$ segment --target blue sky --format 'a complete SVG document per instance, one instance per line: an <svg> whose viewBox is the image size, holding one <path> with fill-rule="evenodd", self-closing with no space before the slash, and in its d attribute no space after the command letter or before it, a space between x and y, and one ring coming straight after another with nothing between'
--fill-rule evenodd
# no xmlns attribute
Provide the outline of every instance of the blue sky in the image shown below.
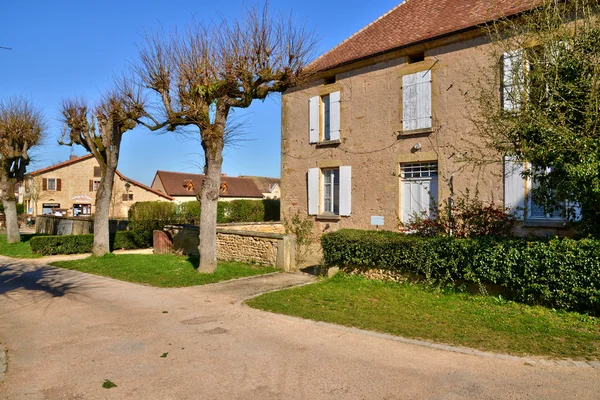
<svg viewBox="0 0 600 400"><path fill-rule="evenodd" d="M91 103L96 102L115 74L119 74L129 62L135 59L137 52L136 44L141 43L144 30L160 27L182 27L194 18L209 21L222 15L228 18L239 17L244 0L232 0L220 2L198 0L144 0L87 0L16 0L3 3L0 31L0 46L11 47L10 51L0 49L0 98L16 95L24 96L43 110L49 123L48 138L35 154L35 161L28 170L40 168L66 160L72 152L77 155L85 155L85 150L80 147L70 148L56 144L61 132L58 109L63 98L81 96ZM292 12L297 22L315 30L319 40L317 54L327 51L398 4L401 0L360 0L328 1L306 0L302 2L270 0L271 9L288 13ZM126 176L149 185L157 170L201 172L203 160L200 143L171 133L157 134L138 127L124 136L118 169ZM277 95L262 101L255 101L250 108L238 111L248 122L244 130L246 142L225 150L223 172L229 175L257 175L280 177L280 101Z"/></svg>

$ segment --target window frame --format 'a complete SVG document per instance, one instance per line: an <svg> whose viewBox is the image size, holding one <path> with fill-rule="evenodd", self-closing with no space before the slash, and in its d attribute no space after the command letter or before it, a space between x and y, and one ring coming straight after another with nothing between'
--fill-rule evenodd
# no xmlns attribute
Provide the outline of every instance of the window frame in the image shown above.
<svg viewBox="0 0 600 400"><path fill-rule="evenodd" d="M406 135L428 133L433 132L433 73L432 68L428 69L424 67L416 72L406 73L401 77L402 98L401 101L402 106L401 121L402 128L400 133ZM429 101L427 105L420 103L421 99L427 92L426 99ZM427 91L422 91L420 87L427 83ZM411 119L410 111L414 112L415 116ZM419 116L422 111L425 116ZM413 123L416 127L409 127ZM415 93L412 97L409 93Z"/></svg>
<svg viewBox="0 0 600 400"><path fill-rule="evenodd" d="M58 178L45 178L47 179L46 188L47 191L57 191L57 188ZM53 184L53 188L51 188L51 181Z"/></svg>
<svg viewBox="0 0 600 400"><path fill-rule="evenodd" d="M405 221L404 214L404 210L403 206L405 193L403 193L403 183L408 182L419 183L420 187L422 182L427 181L429 182L436 181L435 193L431 191L431 183L427 194L430 196L430 202L428 212L428 217L431 217L436 214L439 208L439 163L436 159L431 161L405 162L399 162L400 192L400 203L399 201L400 211L399 213L401 222L410 224L411 220ZM408 167L420 167L411 171L410 172L411 176L407 176L407 171L404 170ZM423 208L421 204L419 208Z"/></svg>
<svg viewBox="0 0 600 400"><path fill-rule="evenodd" d="M331 167L329 168L320 168L320 201L319 214L322 215L340 216L340 167ZM330 205L328 210L327 207L327 200L329 200ZM331 180L327 183L328 176ZM327 191L327 185L331 186ZM326 195L329 190L329 197ZM337 205L337 211L336 208L336 203Z"/></svg>

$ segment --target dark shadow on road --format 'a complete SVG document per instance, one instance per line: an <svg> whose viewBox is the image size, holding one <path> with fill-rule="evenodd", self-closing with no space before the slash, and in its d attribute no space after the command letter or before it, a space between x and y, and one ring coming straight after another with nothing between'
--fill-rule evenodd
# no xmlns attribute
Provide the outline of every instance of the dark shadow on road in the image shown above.
<svg viewBox="0 0 600 400"><path fill-rule="evenodd" d="M22 289L32 291L38 291L46 293L54 297L61 297L75 290L80 285L70 277L67 282L63 273L58 269L46 266L42 266L34 268L26 267L18 263L4 263L0 265L0 295L5 295L10 292Z"/></svg>

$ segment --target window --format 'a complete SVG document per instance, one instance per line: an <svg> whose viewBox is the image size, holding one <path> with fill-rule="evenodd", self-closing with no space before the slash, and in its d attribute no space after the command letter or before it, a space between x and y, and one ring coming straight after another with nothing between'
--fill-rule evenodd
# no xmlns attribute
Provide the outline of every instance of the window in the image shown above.
<svg viewBox="0 0 600 400"><path fill-rule="evenodd" d="M425 53L423 52L419 52L421 53L416 53L409 55L405 57L407 65L408 64L413 64L411 63L421 62L425 60Z"/></svg>
<svg viewBox="0 0 600 400"><path fill-rule="evenodd" d="M98 180L94 180L93 183L93 191L98 191L100 185L100 181Z"/></svg>
<svg viewBox="0 0 600 400"><path fill-rule="evenodd" d="M99 167L94 167L94 175L92 176L97 177L101 177L101 168Z"/></svg>
<svg viewBox="0 0 600 400"><path fill-rule="evenodd" d="M316 96L309 99L309 143L316 143L332 141L336 141L340 139L340 91L318 96Z"/></svg>
<svg viewBox="0 0 600 400"><path fill-rule="evenodd" d="M427 163L409 163L401 164L401 183L400 187L401 209L401 222L408 223L416 217L434 217L437 210L438 204L438 166L437 162L429 162Z"/></svg>
<svg viewBox="0 0 600 400"><path fill-rule="evenodd" d="M517 50L505 53L504 52L502 59L502 99L503 109L506 111L516 111L520 109L522 104L522 90L523 90L526 62L524 52L521 50Z"/></svg>
<svg viewBox="0 0 600 400"><path fill-rule="evenodd" d="M403 132L428 129L432 129L432 101L431 70L426 71L422 71L402 77L403 113Z"/></svg>
<svg viewBox="0 0 600 400"><path fill-rule="evenodd" d="M125 201L133 201L133 193L125 193L124 195L123 193L122 200Z"/></svg>
<svg viewBox="0 0 600 400"><path fill-rule="evenodd" d="M563 221L567 219L567 215L566 211L572 212L576 220L580 218L580 210L578 206L568 201L560 204L555 208L548 210L541 204L536 203L533 199L532 192L537 186L535 176L532 178L523 176L524 172L531 167L529 164L520 162L511 157L505 157L504 166L504 205L520 219L525 219L533 221L547 220L550 221Z"/></svg>
<svg viewBox="0 0 600 400"><path fill-rule="evenodd" d="M322 217L331 216L349 216L351 213L351 166L341 166L340 167L322 168L313 168L308 171L308 211L309 215L317 215Z"/></svg>
<svg viewBox="0 0 600 400"><path fill-rule="evenodd" d="M42 183L42 190L47 191L61 191L61 179L53 178L43 178Z"/></svg>

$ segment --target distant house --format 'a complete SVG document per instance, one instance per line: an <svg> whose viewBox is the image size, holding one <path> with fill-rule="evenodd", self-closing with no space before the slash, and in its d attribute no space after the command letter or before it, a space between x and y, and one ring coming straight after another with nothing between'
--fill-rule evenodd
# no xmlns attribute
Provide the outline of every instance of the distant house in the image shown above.
<svg viewBox="0 0 600 400"><path fill-rule="evenodd" d="M262 192L265 199L279 199L281 194L280 185L281 180L278 178L265 177L255 176L245 176L241 175L240 178L248 178L253 180L256 184L261 192Z"/></svg>
<svg viewBox="0 0 600 400"><path fill-rule="evenodd" d="M163 171L157 171L151 187L155 190L165 194L173 198L179 203L196 200L202 186L205 176L201 174L197 174ZM246 199L251 200L258 200L263 199L263 194L254 181L250 178L238 177L230 177L223 175L221 179L220 192L220 200L227 201Z"/></svg>
<svg viewBox="0 0 600 400"><path fill-rule="evenodd" d="M100 167L92 154L81 157L73 156L67 161L29 173L25 181L23 193L23 199L26 211L34 215L51 214L69 216L89 216L94 214L96 194L100 183ZM173 201L173 198L165 194L126 177L117 171L113 187L113 198L111 206L111 217L126 218L130 207L137 201Z"/></svg>

